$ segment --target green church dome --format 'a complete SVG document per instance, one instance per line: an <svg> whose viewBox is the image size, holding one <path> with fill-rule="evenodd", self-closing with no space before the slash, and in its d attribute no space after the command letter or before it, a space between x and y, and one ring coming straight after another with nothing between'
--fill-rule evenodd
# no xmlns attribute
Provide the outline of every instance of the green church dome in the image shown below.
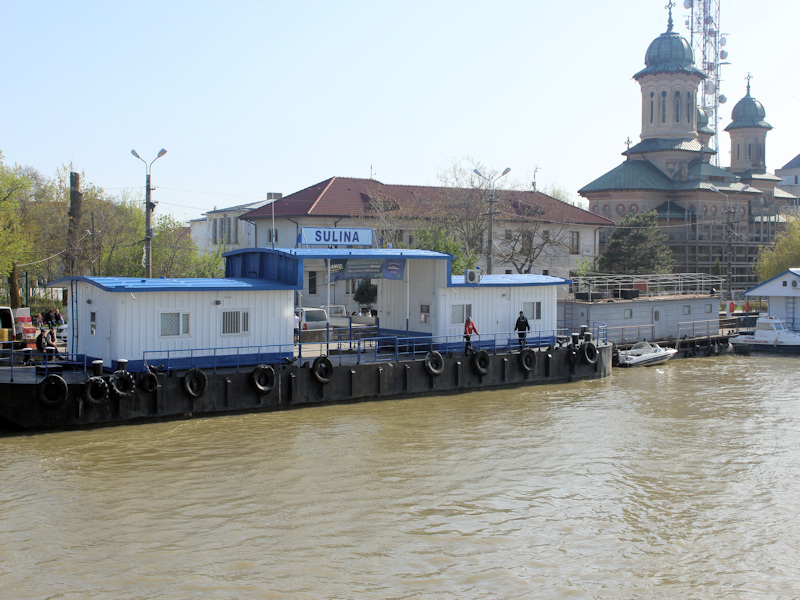
<svg viewBox="0 0 800 600"><path fill-rule="evenodd" d="M748 80L747 89L747 94L734 106L731 117L732 121L725 129L727 132L733 129L746 128L760 128L769 130L773 127L765 121L766 112L762 104L750 95L750 84Z"/></svg>
<svg viewBox="0 0 800 600"><path fill-rule="evenodd" d="M633 76L635 80L649 74L670 73L678 73L682 72L696 74L703 78L702 72L694 66L694 56L692 48L685 38L673 30L673 22L670 8L670 12L667 31L663 33L650 44L645 55L645 69Z"/></svg>

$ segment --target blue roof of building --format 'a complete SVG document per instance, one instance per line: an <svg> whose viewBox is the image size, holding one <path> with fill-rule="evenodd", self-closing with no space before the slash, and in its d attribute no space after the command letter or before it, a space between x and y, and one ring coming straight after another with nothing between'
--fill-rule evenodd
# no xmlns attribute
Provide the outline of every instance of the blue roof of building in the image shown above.
<svg viewBox="0 0 800 600"><path fill-rule="evenodd" d="M479 284L466 284L464 274L459 274L450 276L450 287L502 287L525 286L541 286L564 285L571 284L571 280L547 275L525 274L502 274L482 275Z"/></svg>
<svg viewBox="0 0 800 600"><path fill-rule="evenodd" d="M62 278L49 283L47 287L65 287L59 283L74 281L81 281L95 286L105 291L112 292L146 292L169 291L254 291L295 289L297 287L277 281L261 279L229 278L148 278L126 277L94 277L78 276Z"/></svg>

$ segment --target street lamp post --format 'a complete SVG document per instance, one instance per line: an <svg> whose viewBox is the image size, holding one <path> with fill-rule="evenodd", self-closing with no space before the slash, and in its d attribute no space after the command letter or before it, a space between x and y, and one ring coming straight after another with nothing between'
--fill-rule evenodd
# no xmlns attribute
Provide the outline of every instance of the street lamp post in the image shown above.
<svg viewBox="0 0 800 600"><path fill-rule="evenodd" d="M722 195L726 198L724 234L727 238L727 277L728 299L729 302L733 300L732 285L732 265L733 243L733 220L732 218L734 210L730 202L730 196L712 185L711 190ZM750 188L750 185L744 185L744 187L733 194L734 196Z"/></svg>
<svg viewBox="0 0 800 600"><path fill-rule="evenodd" d="M477 168L473 169L473 172L490 184L489 197L489 222L488 235L487 258L487 274L492 274L493 235L493 225L495 194L495 182L500 178L506 175L511 169L506 167L501 174L491 179L483 175Z"/></svg>
<svg viewBox="0 0 800 600"><path fill-rule="evenodd" d="M152 275L152 238L151 217L155 204L151 202L151 172L152 164L159 158L165 155L168 152L162 148L154 159L149 164L139 156L135 149L131 150L131 154L145 164L146 168L146 180L145 215L146 219L145 230L145 250L144 254L145 270L145 277L149 279Z"/></svg>

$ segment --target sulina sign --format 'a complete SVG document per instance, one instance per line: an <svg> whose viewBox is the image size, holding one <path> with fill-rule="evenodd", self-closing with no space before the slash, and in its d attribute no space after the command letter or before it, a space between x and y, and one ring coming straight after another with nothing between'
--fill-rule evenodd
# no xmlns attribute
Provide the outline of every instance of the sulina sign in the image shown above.
<svg viewBox="0 0 800 600"><path fill-rule="evenodd" d="M373 243L373 233L371 229L359 228L316 227L304 227L300 228L299 244L306 245L366 246L371 247Z"/></svg>

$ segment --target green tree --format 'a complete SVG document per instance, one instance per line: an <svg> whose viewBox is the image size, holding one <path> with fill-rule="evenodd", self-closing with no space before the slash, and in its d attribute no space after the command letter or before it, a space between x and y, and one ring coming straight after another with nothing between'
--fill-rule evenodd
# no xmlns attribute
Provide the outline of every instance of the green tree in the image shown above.
<svg viewBox="0 0 800 600"><path fill-rule="evenodd" d="M376 302L377 298L377 286L372 283L370 279L363 279L354 294L353 298L358 304L370 306Z"/></svg>
<svg viewBox="0 0 800 600"><path fill-rule="evenodd" d="M466 246L456 241L443 229L434 229L428 228L417 232L417 246L421 249L450 254L454 257L451 263L451 274L461 274L466 270L474 267L479 258L478 254L474 250L470 251Z"/></svg>
<svg viewBox="0 0 800 600"><path fill-rule="evenodd" d="M0 152L0 272L8 277L12 308L20 307L20 297L18 283L17 263L30 256L31 241L24 229L21 210L32 186L32 182L17 169L8 168L3 162L3 156Z"/></svg>
<svg viewBox="0 0 800 600"><path fill-rule="evenodd" d="M772 245L763 247L760 251L755 263L755 271L761 280L769 279L791 268L800 267L800 219L792 218L787 221L785 230L778 235Z"/></svg>
<svg viewBox="0 0 800 600"><path fill-rule="evenodd" d="M599 259L598 266L601 272L621 274L651 274L672 272L674 261L670 249L665 245L666 235L658 226L657 214L655 210L626 217L610 234L605 252Z"/></svg>

